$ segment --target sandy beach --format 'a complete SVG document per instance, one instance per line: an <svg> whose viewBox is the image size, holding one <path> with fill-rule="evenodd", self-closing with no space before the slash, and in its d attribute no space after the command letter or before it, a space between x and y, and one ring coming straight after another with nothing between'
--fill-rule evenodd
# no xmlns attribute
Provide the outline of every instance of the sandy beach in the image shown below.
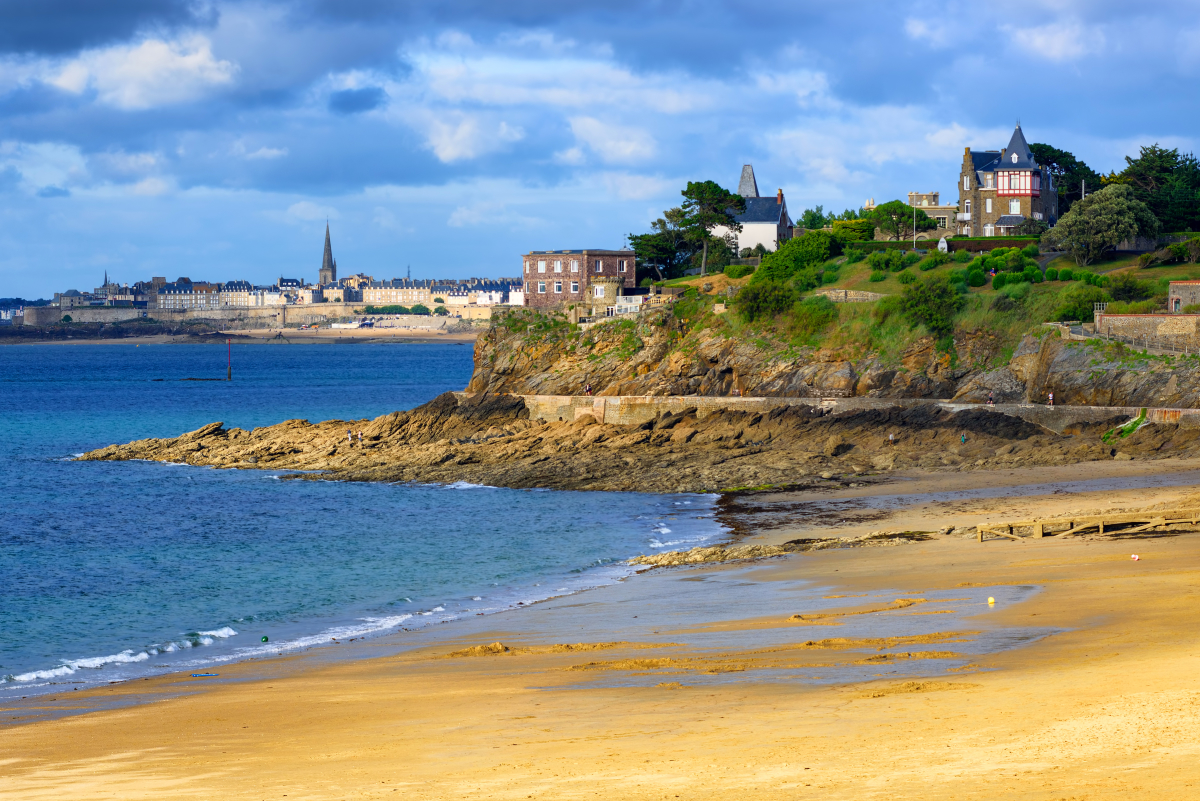
<svg viewBox="0 0 1200 801"><path fill-rule="evenodd" d="M96 798L213 799L455 798L1186 799L1200 796L1200 692L1194 678L1200 662L1194 633L1200 622L1200 533L1139 538L1059 537L1016 542L947 535L903 546L819 551L759 562L653 571L612 586L502 614L313 651L302 656L224 666L213 680L173 676L9 704L0 733L0 799ZM757 543L891 527L926 531L1018 517L1165 504L1200 505L1200 462L1159 461L1028 469L1001 473L906 474L887 484L823 493L740 496L729 512Z"/></svg>

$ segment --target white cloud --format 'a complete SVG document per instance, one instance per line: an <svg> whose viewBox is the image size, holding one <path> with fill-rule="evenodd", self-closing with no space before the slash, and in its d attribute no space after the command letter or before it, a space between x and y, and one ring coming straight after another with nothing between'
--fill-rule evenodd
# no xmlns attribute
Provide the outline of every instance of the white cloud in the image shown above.
<svg viewBox="0 0 1200 801"><path fill-rule="evenodd" d="M78 147L51 142L29 143L14 141L0 142L0 170L13 168L21 175L21 183L26 191L35 191L51 187L64 188L68 185L84 181L88 176L87 163Z"/></svg>
<svg viewBox="0 0 1200 801"><path fill-rule="evenodd" d="M289 152L287 148L274 148L263 146L253 151L249 151L244 142L238 141L232 146L231 151L233 154L247 160L270 160L286 156Z"/></svg>
<svg viewBox="0 0 1200 801"><path fill-rule="evenodd" d="M625 127L591 117L581 116L570 119L572 132L578 140L586 145L608 163L627 163L640 161L652 157L656 150L656 142L648 132L635 128Z"/></svg>
<svg viewBox="0 0 1200 801"><path fill-rule="evenodd" d="M1077 21L1059 21L1042 26L1021 28L1009 26L1003 29L1018 47L1030 55L1057 62L1072 61L1100 50L1106 41L1102 31L1092 28L1086 28Z"/></svg>
<svg viewBox="0 0 1200 801"><path fill-rule="evenodd" d="M413 125L426 136L426 146L444 163L476 158L486 153L502 149L506 145L521 139L525 136L522 128L510 125L504 121L493 123L478 115L471 115L456 111L436 112L427 108L409 115Z"/></svg>
<svg viewBox="0 0 1200 801"><path fill-rule="evenodd" d="M160 196L172 190L173 185L165 179L157 177L148 177L130 186L129 190L131 194L142 196Z"/></svg>
<svg viewBox="0 0 1200 801"><path fill-rule="evenodd" d="M602 181L611 193L621 200L643 200L660 196L675 188L672 182L660 177L638 175L626 173L609 173L602 176Z"/></svg>
<svg viewBox="0 0 1200 801"><path fill-rule="evenodd" d="M447 220L447 225L451 227L461 227L487 225L511 227L527 227L539 224L541 221L535 218L522 215L510 209L507 202L500 200L484 200L469 205L456 207Z"/></svg>
<svg viewBox="0 0 1200 801"><path fill-rule="evenodd" d="M293 204L287 209L286 216L294 221L322 221L328 219L338 219L339 215L336 209L332 207L318 205L309 201L300 201Z"/></svg>
<svg viewBox="0 0 1200 801"><path fill-rule="evenodd" d="M929 19L908 18L904 24L904 31L912 40L925 41L936 47L943 47L949 42L949 28L945 23Z"/></svg>
<svg viewBox="0 0 1200 801"><path fill-rule="evenodd" d="M174 41L147 39L139 43L85 51L72 59L56 63L46 62L40 72L42 81L77 95L94 88L100 102L126 110L139 110L200 99L216 88L231 84L238 68L233 63L215 58L208 39L198 34Z"/></svg>

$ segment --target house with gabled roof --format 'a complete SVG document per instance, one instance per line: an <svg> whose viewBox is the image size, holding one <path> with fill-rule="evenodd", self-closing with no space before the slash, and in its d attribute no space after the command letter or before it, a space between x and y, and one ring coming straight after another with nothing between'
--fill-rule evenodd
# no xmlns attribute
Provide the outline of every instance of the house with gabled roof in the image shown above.
<svg viewBox="0 0 1200 801"><path fill-rule="evenodd" d="M738 192L745 200L745 211L734 218L742 225L742 229L737 235L737 250L752 249L761 244L768 250L773 251L792 236L793 223L788 213L782 189L778 190L776 196L763 197L759 195L756 179L752 165L743 165ZM724 237L731 233L727 227L719 226L713 229L713 236Z"/></svg>
<svg viewBox="0 0 1200 801"><path fill-rule="evenodd" d="M1007 236L1026 219L1035 219L1052 226L1058 219L1058 200L1052 174L1037 163L1018 123L1007 147L999 151L975 151L965 148L959 182L959 202L956 217L957 233L963 236Z"/></svg>

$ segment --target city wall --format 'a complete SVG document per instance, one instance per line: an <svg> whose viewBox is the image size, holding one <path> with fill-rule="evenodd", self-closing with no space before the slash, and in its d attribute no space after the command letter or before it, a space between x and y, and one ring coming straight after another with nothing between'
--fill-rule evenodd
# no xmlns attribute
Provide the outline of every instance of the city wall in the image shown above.
<svg viewBox="0 0 1200 801"><path fill-rule="evenodd" d="M202 310L177 310L106 306L78 307L63 310L56 306L26 307L24 325L49 325L59 323L64 315L69 315L74 323L115 323L144 318L149 318L168 324L179 324L198 321L211 323L221 328L234 329L259 329L330 323L360 316L364 303L319 303L282 306L252 307L232 307ZM437 328L444 327L448 318L452 322L459 322L459 318L451 318L417 315L400 315L381 320L378 325L387 327ZM490 308L486 314L490 319Z"/></svg>
<svg viewBox="0 0 1200 801"><path fill-rule="evenodd" d="M765 412L780 406L803 405L818 406L832 413L899 407L912 407L933 404L952 412L971 410L993 411L1017 417L1060 433L1074 424L1106 421L1115 417L1134 418L1142 411L1136 407L1049 406L1030 404L999 404L991 406L924 399L833 398L690 396L594 396L522 395L532 419L572 421L584 415L593 415L599 422L628 425L644 423L664 412L676 413L695 406L700 418L717 411L728 409L752 412ZM1200 427L1200 409L1148 409L1147 418L1150 422L1180 423L1189 427ZM464 397L471 393L456 393Z"/></svg>

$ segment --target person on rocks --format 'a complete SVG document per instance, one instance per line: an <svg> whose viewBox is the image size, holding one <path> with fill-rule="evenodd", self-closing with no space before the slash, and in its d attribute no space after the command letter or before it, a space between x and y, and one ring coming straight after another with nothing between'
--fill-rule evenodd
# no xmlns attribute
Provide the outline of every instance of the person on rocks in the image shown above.
<svg viewBox="0 0 1200 801"><path fill-rule="evenodd" d="M360 447L361 448L363 444L363 434L361 430L358 433L358 443Z"/></svg>
<svg viewBox="0 0 1200 801"><path fill-rule="evenodd" d="M349 428L347 431L347 436L349 445L352 447L353 443L353 439L352 432Z"/></svg>
<svg viewBox="0 0 1200 801"><path fill-rule="evenodd" d="M590 382L585 384L585 393L588 397L592 395L592 388Z"/></svg>
<svg viewBox="0 0 1200 801"><path fill-rule="evenodd" d="M995 406L994 402L993 393L992 391L989 391L988 399L987 404L990 406Z"/></svg>
<svg viewBox="0 0 1200 801"><path fill-rule="evenodd" d="M1051 393L1048 393L1048 405L1050 406L1054 406L1054 396L1053 392L1049 392Z"/></svg>

